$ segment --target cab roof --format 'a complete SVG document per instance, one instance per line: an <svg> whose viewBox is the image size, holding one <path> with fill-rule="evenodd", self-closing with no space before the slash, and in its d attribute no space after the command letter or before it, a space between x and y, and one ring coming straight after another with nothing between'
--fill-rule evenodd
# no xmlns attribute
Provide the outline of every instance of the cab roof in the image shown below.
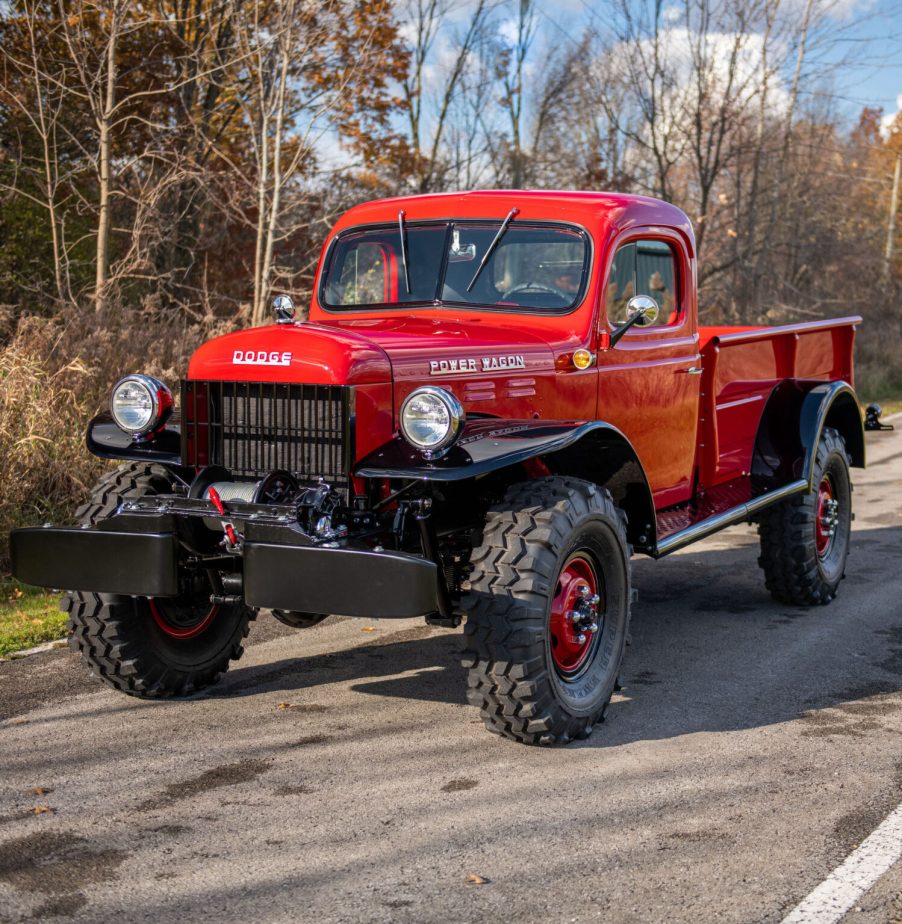
<svg viewBox="0 0 902 924"><path fill-rule="evenodd" d="M343 214L333 229L333 235L355 225L397 222L399 211L404 210L406 222L446 219L487 219L502 220L513 207L518 209L516 220L568 222L587 228L597 239L633 227L661 226L681 231L694 253L694 238L690 221L683 211L664 201L645 196L599 191L564 190L481 190L396 197L375 200L355 206Z"/></svg>

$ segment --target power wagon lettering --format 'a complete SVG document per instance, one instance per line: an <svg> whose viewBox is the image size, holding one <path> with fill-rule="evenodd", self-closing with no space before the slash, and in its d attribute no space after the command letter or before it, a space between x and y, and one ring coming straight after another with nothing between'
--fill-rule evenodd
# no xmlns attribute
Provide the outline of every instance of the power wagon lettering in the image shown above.
<svg viewBox="0 0 902 924"><path fill-rule="evenodd" d="M293 357L291 352L283 352L249 351L235 350L233 356L233 364L240 365L289 366Z"/></svg>
<svg viewBox="0 0 902 924"><path fill-rule="evenodd" d="M430 374L434 376L480 371L479 365L481 361L481 371L525 369L525 358L521 355L483 357L479 360L473 358L442 360L430 360Z"/></svg>

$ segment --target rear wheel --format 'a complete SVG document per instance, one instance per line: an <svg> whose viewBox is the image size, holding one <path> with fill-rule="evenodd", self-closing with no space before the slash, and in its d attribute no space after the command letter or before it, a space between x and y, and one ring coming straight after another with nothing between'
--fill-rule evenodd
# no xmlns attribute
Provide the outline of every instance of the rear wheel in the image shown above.
<svg viewBox="0 0 902 924"><path fill-rule="evenodd" d="M835 596L844 574L849 550L852 514L849 460L843 439L836 429L826 428L817 447L812 490L788 499L764 511L760 517L759 533L761 544L759 563L765 573L766 586L777 601L798 605L828 604Z"/></svg>
<svg viewBox="0 0 902 924"><path fill-rule="evenodd" d="M153 599L70 591L63 599L60 607L69 613L70 643L104 682L130 695L153 698L190 694L214 683L235 659L243 653L242 640L247 636L253 612L243 605L217 606L209 604L211 589L206 571L183 569L180 575L181 592L178 597ZM123 499L171 492L173 484L169 470L158 464L130 463L107 474L97 483L88 502L76 513L80 523L90 526L114 514Z"/></svg>
<svg viewBox="0 0 902 924"><path fill-rule="evenodd" d="M605 490L578 479L553 477L511 486L503 503L489 511L481 545L472 553L473 572L461 607L467 612L465 666L469 668L468 699L480 708L484 723L491 730L523 743L548 745L586 737L602 718L617 682L627 637L630 601L630 552L625 533L625 517Z"/></svg>

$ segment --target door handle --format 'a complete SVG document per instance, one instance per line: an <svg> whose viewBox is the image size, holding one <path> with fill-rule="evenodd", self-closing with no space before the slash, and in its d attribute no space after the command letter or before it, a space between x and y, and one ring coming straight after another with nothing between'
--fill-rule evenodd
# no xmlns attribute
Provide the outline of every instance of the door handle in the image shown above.
<svg viewBox="0 0 902 924"><path fill-rule="evenodd" d="M701 367L692 366L684 370L688 375L699 375L703 373L703 368Z"/></svg>

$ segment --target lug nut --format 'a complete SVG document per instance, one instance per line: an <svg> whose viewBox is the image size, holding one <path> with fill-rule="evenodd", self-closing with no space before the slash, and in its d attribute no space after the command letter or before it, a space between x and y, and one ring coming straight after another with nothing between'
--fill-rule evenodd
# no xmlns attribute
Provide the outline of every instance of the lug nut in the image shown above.
<svg viewBox="0 0 902 924"><path fill-rule="evenodd" d="M583 644L586 641L587 637L585 634L581 633L577 636L577 640L579 644Z"/></svg>

